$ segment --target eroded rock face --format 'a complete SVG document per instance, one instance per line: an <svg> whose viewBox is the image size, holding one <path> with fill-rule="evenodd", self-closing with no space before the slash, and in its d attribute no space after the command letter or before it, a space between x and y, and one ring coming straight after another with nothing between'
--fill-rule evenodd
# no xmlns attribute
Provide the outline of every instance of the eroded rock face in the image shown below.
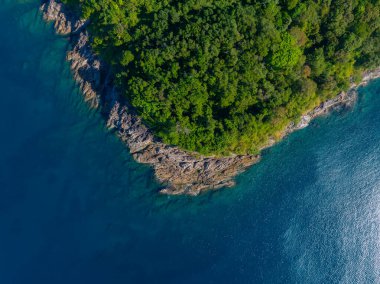
<svg viewBox="0 0 380 284"><path fill-rule="evenodd" d="M62 4L55 0L49 0L41 6L45 21L54 21L55 30L59 34L68 36L73 46L67 55L67 60L71 62L71 69L75 79L78 83L86 101L94 108L100 108L102 112L108 119L107 124L109 128L115 130L123 142L127 144L134 158L138 162L151 165L157 178L164 186L160 193L169 194L183 194L196 195L206 190L233 186L235 176L257 162L260 157L255 155L235 156L219 158L205 157L182 150L177 147L166 145L156 139L147 127L142 123L141 119L130 110L119 95L112 83L112 77L106 65L92 53L89 42L89 37L85 27L87 22L79 19L76 15L66 10ZM335 98L324 103L302 117L300 123L291 125L284 131L283 136L308 125L310 120L325 113L333 107L354 101L356 96L354 84L349 92L341 94ZM372 79L380 77L380 68L364 75L363 85ZM264 148L271 146L276 143L275 139L271 139Z"/></svg>
<svg viewBox="0 0 380 284"><path fill-rule="evenodd" d="M240 156L221 158L196 157L197 155L182 150L177 147L166 145L156 140L153 135L140 119L129 112L127 107L116 102L111 110L107 124L109 128L113 128L117 130L120 137L128 146L135 160L141 163L153 165L157 179L162 183L168 185L160 192L170 194L185 194L197 195L203 190L220 188L234 185L233 178L237 174L258 161L259 156Z"/></svg>
<svg viewBox="0 0 380 284"><path fill-rule="evenodd" d="M78 83L86 101L94 108L99 107L103 85L101 78L101 67L102 63L91 51L88 44L88 35L86 31L78 33L80 34L72 36L72 40L76 43L71 51L68 52L66 57L69 62L71 62L71 69L77 82Z"/></svg>
<svg viewBox="0 0 380 284"><path fill-rule="evenodd" d="M54 27L58 34L64 35L68 35L74 33L76 33L84 27L87 21L83 21L76 18L75 15L70 13L70 11L65 10L64 6L60 3L54 0L51 0L46 3L42 4L41 9L43 12L43 16L46 21L54 21Z"/></svg>

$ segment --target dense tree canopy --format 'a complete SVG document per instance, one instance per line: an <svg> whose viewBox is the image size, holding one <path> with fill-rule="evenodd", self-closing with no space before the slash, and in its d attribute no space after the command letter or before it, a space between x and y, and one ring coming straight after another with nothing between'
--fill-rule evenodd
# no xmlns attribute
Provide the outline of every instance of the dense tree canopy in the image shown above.
<svg viewBox="0 0 380 284"><path fill-rule="evenodd" d="M163 0L65 0L80 9L83 17L89 19L93 48L113 67L118 84L145 122L164 142L206 154L254 153L272 137L276 137L290 121L297 120L301 114L342 90L348 88L351 78L359 79L361 70L380 65L380 0Z"/></svg>

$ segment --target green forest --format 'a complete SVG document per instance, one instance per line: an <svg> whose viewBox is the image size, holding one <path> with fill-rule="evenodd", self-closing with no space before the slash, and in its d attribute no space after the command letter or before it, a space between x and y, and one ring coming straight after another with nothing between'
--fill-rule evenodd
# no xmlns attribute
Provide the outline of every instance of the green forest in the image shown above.
<svg viewBox="0 0 380 284"><path fill-rule="evenodd" d="M64 2L80 13L83 19L89 19L89 28L93 50L112 67L119 88L152 131L166 143L207 155L254 154L272 137L278 139L286 126L292 121L297 121L302 114L329 98L336 96L340 91L348 89L351 80L359 81L363 71L380 66L380 0L140 0L65 0Z"/></svg>

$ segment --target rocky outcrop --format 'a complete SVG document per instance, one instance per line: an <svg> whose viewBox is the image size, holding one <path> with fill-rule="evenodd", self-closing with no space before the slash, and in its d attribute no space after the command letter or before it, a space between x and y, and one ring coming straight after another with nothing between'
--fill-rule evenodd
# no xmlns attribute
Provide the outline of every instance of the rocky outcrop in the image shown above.
<svg viewBox="0 0 380 284"><path fill-rule="evenodd" d="M109 74L107 66L91 51L88 34L85 28L86 22L81 20L69 11L65 10L64 5L54 0L50 0L43 4L41 8L45 20L54 22L54 27L57 33L69 37L73 48L67 53L67 59L71 64L71 70L83 93L86 101L90 103L92 107L99 107L108 118L107 124L110 129L114 129L120 137L128 146L135 160L139 162L151 165L159 182L163 184L162 194L185 194L196 195L205 190L234 186L233 178L239 173L258 161L259 157L254 155L223 157L225 158L204 157L197 154L184 151L174 146L166 145L156 139L146 126L142 122L140 118L134 114L133 110L129 109L112 85L112 78Z"/></svg>
<svg viewBox="0 0 380 284"><path fill-rule="evenodd" d="M68 52L66 58L71 64L71 69L74 75L75 80L78 83L86 101L94 108L98 108L100 104L101 98L106 81L101 79L103 69L101 61L91 52L88 42L88 36L87 32L82 32L77 35L72 36L73 43L76 42L72 50Z"/></svg>
<svg viewBox="0 0 380 284"><path fill-rule="evenodd" d="M54 26L57 33L68 37L73 47L67 54L67 59L71 64L71 70L83 93L86 101L88 101L92 107L99 108L106 117L108 127L115 130L123 142L127 144L135 160L142 163L151 165L159 182L165 186L160 193L171 194L183 194L196 195L203 191L207 190L233 186L235 176L257 162L260 157L256 155L221 157L206 157L182 150L177 147L164 144L157 139L127 105L112 84L112 77L109 73L109 68L91 51L88 34L85 28L87 22L79 19L76 15L65 9L64 5L54 0L48 0L41 7L45 20L54 22ZM355 91L354 86L349 92L341 94L332 100L326 102L302 117L300 123L290 125L284 132L284 136L296 130L307 126L310 120L326 112L335 106L354 100ZM366 74L363 83L376 77L380 77L380 69ZM272 139L266 147L273 145L276 141Z"/></svg>
<svg viewBox="0 0 380 284"><path fill-rule="evenodd" d="M97 108L100 103L100 96L102 91L102 87L100 78L101 74L101 62L92 52L88 43L88 35L85 29L88 21L81 20L73 13L65 9L64 5L54 0L52 0L42 4L41 9L43 13L43 18L47 21L54 21L54 27L57 33L64 36L70 36L71 41L73 44L73 49L67 53L67 59L71 64L71 71L72 69L76 81L79 85L85 99L92 107Z"/></svg>
<svg viewBox="0 0 380 284"><path fill-rule="evenodd" d="M43 16L46 21L54 21L54 27L57 33L61 35L67 35L77 33L86 26L86 21L78 19L75 15L68 10L64 8L62 4L53 0L46 3L42 4L41 9L43 12Z"/></svg>
<svg viewBox="0 0 380 284"><path fill-rule="evenodd" d="M156 140L150 132L144 125L138 117L131 115L126 106L122 106L117 101L110 113L108 123L108 127L117 129L120 137L129 147L132 154L135 160L141 163L149 164L153 166L157 179L162 183L168 185L160 192L170 194L188 194L195 195L206 189L215 189L234 185L233 178L237 174L258 161L259 156L238 156L221 158L199 157L195 154L184 151L176 147L166 145Z"/></svg>

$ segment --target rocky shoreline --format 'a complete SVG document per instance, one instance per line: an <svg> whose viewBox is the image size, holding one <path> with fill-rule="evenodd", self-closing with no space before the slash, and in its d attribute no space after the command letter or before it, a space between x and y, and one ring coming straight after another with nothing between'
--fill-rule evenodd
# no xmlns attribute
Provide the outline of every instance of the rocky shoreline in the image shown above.
<svg viewBox="0 0 380 284"><path fill-rule="evenodd" d="M73 74L87 102L94 108L99 108L107 120L107 126L115 131L121 139L129 148L134 158L137 162L151 165L154 170L157 179L164 187L160 192L166 194L180 194L197 195L203 191L225 187L230 187L235 184L234 177L260 160L260 156L256 155L231 156L218 158L214 157L206 157L185 151L177 147L164 144L157 139L153 135L118 93L113 85L112 77L106 64L99 59L91 50L88 33L86 29L87 22L79 19L76 15L65 9L64 5L55 0L49 0L41 5L41 10L46 21L53 21L56 32L63 36L67 36L73 48L67 53L67 59L70 63ZM291 125L284 131L283 136L307 126L312 119L327 112L332 108L345 104L350 104L356 100L356 87L366 84L371 80L380 77L380 68L366 74L361 84L355 85L347 92L343 92L333 99L325 102L301 118L300 123ZM272 146L277 141L271 140L265 148Z"/></svg>
<svg viewBox="0 0 380 284"><path fill-rule="evenodd" d="M372 80L380 78L380 67L371 71L365 72L363 75L362 81L358 84L352 83L349 90L346 92L342 92L335 97L322 103L318 106L301 117L299 122L297 124L293 122L286 128L281 137L281 139L295 131L305 128L309 125L312 120L316 118L324 115L330 112L331 110L342 107L350 107L356 102L357 98L357 90L359 87L367 85ZM272 140L260 150L262 150L272 146L278 141Z"/></svg>

